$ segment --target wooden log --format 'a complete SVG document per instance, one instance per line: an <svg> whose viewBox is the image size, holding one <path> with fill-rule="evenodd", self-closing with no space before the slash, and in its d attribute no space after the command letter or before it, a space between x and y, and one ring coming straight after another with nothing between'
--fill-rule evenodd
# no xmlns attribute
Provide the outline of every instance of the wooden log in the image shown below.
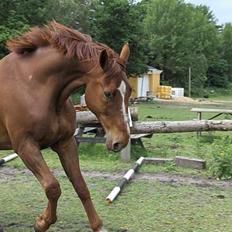
<svg viewBox="0 0 232 232"><path fill-rule="evenodd" d="M187 157L177 156L176 157L175 161L177 166L192 168L201 169L205 169L206 167L206 161L204 160L191 158Z"/></svg>
<svg viewBox="0 0 232 232"><path fill-rule="evenodd" d="M98 120L94 114L90 111L80 111L76 112L76 118L77 124L83 124L94 123L98 123ZM136 107L131 107L129 108L131 115L132 121L137 121L138 119L138 108Z"/></svg>
<svg viewBox="0 0 232 232"><path fill-rule="evenodd" d="M232 120L194 120L190 121L160 121L138 122L133 122L133 126L131 129L131 133L137 134L148 133L172 133L202 131L231 131L232 129Z"/></svg>

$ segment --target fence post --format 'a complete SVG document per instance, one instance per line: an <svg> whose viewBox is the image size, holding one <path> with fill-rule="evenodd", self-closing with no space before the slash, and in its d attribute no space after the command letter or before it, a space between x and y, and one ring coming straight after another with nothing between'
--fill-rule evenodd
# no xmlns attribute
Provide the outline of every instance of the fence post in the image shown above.
<svg viewBox="0 0 232 232"><path fill-rule="evenodd" d="M131 140L130 138L128 144L121 152L121 159L124 161L130 161L131 155Z"/></svg>

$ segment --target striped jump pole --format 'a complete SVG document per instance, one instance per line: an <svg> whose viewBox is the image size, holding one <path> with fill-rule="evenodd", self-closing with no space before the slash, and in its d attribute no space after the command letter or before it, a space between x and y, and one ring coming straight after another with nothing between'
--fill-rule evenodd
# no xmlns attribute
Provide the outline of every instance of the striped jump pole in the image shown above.
<svg viewBox="0 0 232 232"><path fill-rule="evenodd" d="M18 157L19 156L15 153L12 154L7 156L1 159L0 160L0 166L7 162L8 162Z"/></svg>
<svg viewBox="0 0 232 232"><path fill-rule="evenodd" d="M129 181L138 170L139 168L142 164L144 160L144 157L140 157L136 162L133 168L129 169L123 177L123 178L118 184L111 192L106 198L106 200L110 203L112 203L116 198L122 190L123 188Z"/></svg>

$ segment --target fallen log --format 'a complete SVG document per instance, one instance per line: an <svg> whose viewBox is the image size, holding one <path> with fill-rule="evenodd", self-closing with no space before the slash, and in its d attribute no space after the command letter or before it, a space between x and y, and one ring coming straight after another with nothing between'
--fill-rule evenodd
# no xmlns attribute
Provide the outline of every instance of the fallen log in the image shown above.
<svg viewBox="0 0 232 232"><path fill-rule="evenodd" d="M92 112L88 111L77 111L76 114L76 118L77 124L79 124L98 123L98 119L96 117ZM138 108L136 107L133 107L129 108L131 115L132 121L137 121L138 119Z"/></svg>
<svg viewBox="0 0 232 232"><path fill-rule="evenodd" d="M148 133L173 133L201 131L232 131L232 120L194 120L190 121L148 121L144 122L144 121L133 122L133 127L131 128L131 132L135 134Z"/></svg>

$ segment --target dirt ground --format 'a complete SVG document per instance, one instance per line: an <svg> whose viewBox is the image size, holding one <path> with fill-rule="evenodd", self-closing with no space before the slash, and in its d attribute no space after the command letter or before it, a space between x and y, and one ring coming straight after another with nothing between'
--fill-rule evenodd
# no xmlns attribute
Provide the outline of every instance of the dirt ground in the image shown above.
<svg viewBox="0 0 232 232"><path fill-rule="evenodd" d="M144 180L170 184L175 185L192 185L200 187L207 187L228 188L232 188L232 181L221 181L211 178L207 178L196 176L181 175L164 173L154 173L156 174L148 173L136 173L132 180L135 181ZM4 166L0 168L0 183L8 181L14 179L18 175L32 175L29 170L25 169L18 169L10 167ZM123 177L124 173L118 173L100 172L92 171L90 172L83 172L83 176L91 178L104 178L110 180L119 180ZM54 169L53 172L55 176L65 176L64 170L58 169Z"/></svg>

